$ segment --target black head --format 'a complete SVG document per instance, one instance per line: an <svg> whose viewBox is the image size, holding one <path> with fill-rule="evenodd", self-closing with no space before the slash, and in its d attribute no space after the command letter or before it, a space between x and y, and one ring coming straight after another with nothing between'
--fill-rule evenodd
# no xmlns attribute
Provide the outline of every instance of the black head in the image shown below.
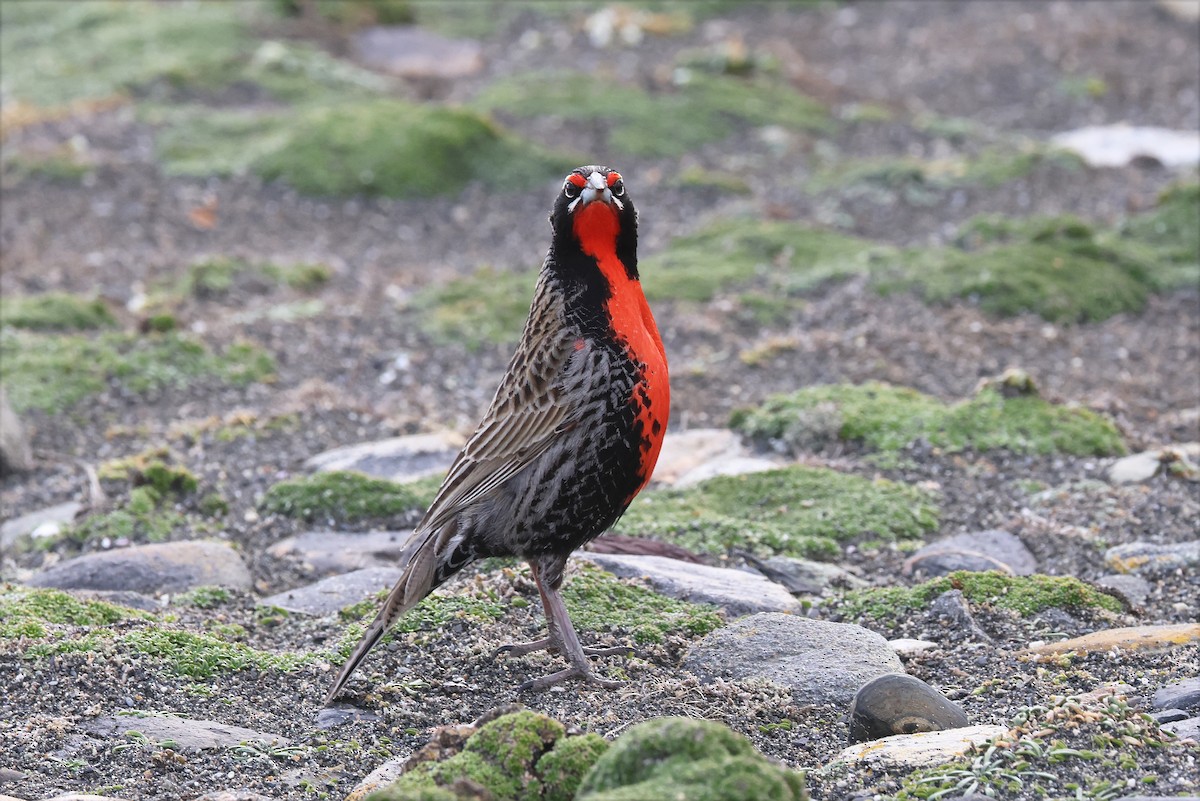
<svg viewBox="0 0 1200 801"><path fill-rule="evenodd" d="M632 277L636 277L637 211L627 193L624 180L619 173L606 166L586 165L574 170L566 176L550 217L554 235L554 250L560 258L574 252L597 258L603 251L614 250Z"/></svg>

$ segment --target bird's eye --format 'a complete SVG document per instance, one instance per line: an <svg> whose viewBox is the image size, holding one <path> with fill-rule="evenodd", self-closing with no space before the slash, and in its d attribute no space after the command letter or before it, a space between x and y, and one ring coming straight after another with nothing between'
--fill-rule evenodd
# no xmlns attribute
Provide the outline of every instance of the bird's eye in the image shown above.
<svg viewBox="0 0 1200 801"><path fill-rule="evenodd" d="M570 181L567 181L564 185L564 194L569 199L573 199L579 196L582 188Z"/></svg>
<svg viewBox="0 0 1200 801"><path fill-rule="evenodd" d="M625 193L625 189L623 180L619 179L610 186L610 189L614 197L622 197Z"/></svg>

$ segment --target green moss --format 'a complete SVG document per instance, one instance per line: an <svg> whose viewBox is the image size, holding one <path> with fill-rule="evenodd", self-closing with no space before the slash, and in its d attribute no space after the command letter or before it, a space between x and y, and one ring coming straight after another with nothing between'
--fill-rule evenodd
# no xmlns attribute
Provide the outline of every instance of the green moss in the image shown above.
<svg viewBox="0 0 1200 801"><path fill-rule="evenodd" d="M837 544L867 537L888 540L919 538L937 528L938 508L928 493L917 488L880 479L874 481L825 469L796 466L748 475L718 477L686 489L642 493L615 527L620 532L664 539L696 551L719 554L735 548L762 553L829 559L841 552Z"/></svg>
<svg viewBox="0 0 1200 801"><path fill-rule="evenodd" d="M18 409L66 410L88 396L108 390L139 395L171 388L185 388L202 381L210 384L214 381L240 386L271 378L274 365L269 355L248 344L233 344L218 354L193 337L179 333L140 335L112 332L97 336L45 335L2 329L0 333L0 379L5 383L12 405Z"/></svg>
<svg viewBox="0 0 1200 801"><path fill-rule="evenodd" d="M1069 610L1088 609L1102 609L1112 612L1122 612L1121 602L1112 596L1098 591L1072 577L1055 577L1043 575L1009 576L996 571L982 572L958 571L911 587L873 588L850 592L844 598L839 608L845 618L856 619L864 616L881 622L902 618L912 613L925 610L933 600L949 590L958 589L972 603L1010 610L1024 618L1049 608Z"/></svg>
<svg viewBox="0 0 1200 801"><path fill-rule="evenodd" d="M335 24L352 27L360 27L370 25L407 25L416 22L414 4L409 0L318 0L310 6L297 0L273 0L273 4L280 14L287 16L301 16L307 6L311 8L321 17Z"/></svg>
<svg viewBox="0 0 1200 801"><path fill-rule="evenodd" d="M947 452L1004 449L1020 453L1066 453L1083 456L1124 454L1126 448L1119 432L1109 420L1086 409L1054 405L1032 394L1010 396L993 386L986 386L972 398L950 405L911 389L872 382L862 385L830 385L809 387L790 394L773 396L755 410L740 410L732 416L731 426L751 438L783 441L799 452L838 441L858 442L880 452L899 452L919 439Z"/></svg>
<svg viewBox="0 0 1200 801"><path fill-rule="evenodd" d="M332 270L326 265L314 263L283 265L269 263L253 264L234 258L219 256L198 261L189 266L182 289L186 293L202 299L223 297L231 292L239 279L270 285L283 284L302 291L312 291L326 284L332 277Z"/></svg>
<svg viewBox="0 0 1200 801"><path fill-rule="evenodd" d="M192 606L203 609L211 609L229 603L232 597L227 589L217 586L202 586L193 589L175 599L175 603L182 605Z"/></svg>
<svg viewBox="0 0 1200 801"><path fill-rule="evenodd" d="M593 565L581 563L577 572L564 583L562 595L571 618L578 630L586 632L612 631L630 636L638 643L661 642L666 636L679 635L687 637L703 636L721 625L721 620L714 607L676 600L634 583L621 580Z"/></svg>
<svg viewBox="0 0 1200 801"><path fill-rule="evenodd" d="M54 106L77 100L106 98L163 79L173 82L207 83L226 74L229 64L246 46L244 16L248 8L245 3L204 3L164 6L139 2L67 3L46 0L42 2L0 3L0 49L5 53L5 98L39 106Z"/></svg>
<svg viewBox="0 0 1200 801"><path fill-rule="evenodd" d="M415 801L440 799L438 791L464 781L476 784L497 801L570 801L582 775L604 749L604 741L595 735L567 738L562 724L542 714L530 711L521 711L500 717L484 725L468 739L461 752L442 762L422 762L388 787L369 796L373 801ZM458 797L452 793L447 798Z"/></svg>
<svg viewBox="0 0 1200 801"><path fill-rule="evenodd" d="M132 488L125 502L112 510L89 515L65 531L62 537L78 544L97 543L106 540L114 541L123 539L132 542L162 542L168 540L176 530L186 525L186 518L164 502L164 496L150 485Z"/></svg>
<svg viewBox="0 0 1200 801"><path fill-rule="evenodd" d="M267 512L303 519L310 522L321 520L349 521L393 517L426 508L433 498L425 490L428 485L416 486L371 477L353 471L331 471L283 481L271 486L264 495L261 506Z"/></svg>
<svg viewBox="0 0 1200 801"><path fill-rule="evenodd" d="M133 618L150 619L150 615L136 610L105 602L92 600L81 600L60 590L17 588L9 585L0 589L0 639L27 638L39 639L47 636L46 625L83 626L88 627L109 625L118 621Z"/></svg>
<svg viewBox="0 0 1200 801"><path fill-rule="evenodd" d="M715 722L685 718L660 718L639 724L629 729L593 766L584 779L576 796L577 801L634 801L653 798L685 798L689 801L741 801L752 798L764 801L800 801L807 798L800 775L770 763L756 751L746 738Z"/></svg>
<svg viewBox="0 0 1200 801"><path fill-rule="evenodd" d="M19 154L4 158L0 175L0 188L16 187L26 180L34 177L61 184L80 185L83 178L92 171L92 165L68 145L48 155L30 156Z"/></svg>
<svg viewBox="0 0 1200 801"><path fill-rule="evenodd" d="M882 251L866 241L793 223L736 220L719 222L695 234L674 240L665 251L642 260L639 267L645 292L651 300L680 300L709 301L721 290L759 280L777 297L797 294L830 280L867 272L871 263Z"/></svg>
<svg viewBox="0 0 1200 801"><path fill-rule="evenodd" d="M580 73L529 73L488 84L472 103L475 107L518 117L551 117L581 124L605 126L609 131L609 148L616 153L647 156L678 156L709 142L729 137L738 127L776 125L799 131L827 132L833 127L825 108L784 82L763 75L750 79L688 71L686 83L651 93L609 77L596 77Z"/></svg>
<svg viewBox="0 0 1200 801"><path fill-rule="evenodd" d="M401 197L444 195L458 193L469 182L487 174L490 185L504 189L517 189L539 184L563 173L573 165L571 160L545 153L499 129L491 121L468 110L383 99L302 110L290 124L286 145L257 159L252 168L266 178L284 180L303 192L320 195L365 194Z"/></svg>
<svg viewBox="0 0 1200 801"><path fill-rule="evenodd" d="M210 677L216 674L251 669L288 672L313 659L313 656L290 653L272 653L251 648L239 643L232 643L210 635L155 627L128 632L117 639L117 645L162 661L172 673L197 679Z"/></svg>
<svg viewBox="0 0 1200 801"><path fill-rule="evenodd" d="M1186 183L1177 185L1163 193L1156 208L1127 221L1120 231L1125 240L1153 249L1156 267L1150 276L1156 288L1164 291L1180 288L1200 286L1200 225L1196 224L1200 216L1200 183Z"/></svg>
<svg viewBox="0 0 1200 801"><path fill-rule="evenodd" d="M114 326L116 321L104 302L99 299L89 299L64 293L48 293L25 297L0 297L0 325L35 331L59 331L100 329Z"/></svg>
<svg viewBox="0 0 1200 801"><path fill-rule="evenodd" d="M423 290L414 297L412 306L420 311L422 329L439 342L446 344L460 344L471 350L477 350L486 344L503 344L517 342L529 310L537 278L536 271L501 271L486 267L468 277L460 278Z"/></svg>

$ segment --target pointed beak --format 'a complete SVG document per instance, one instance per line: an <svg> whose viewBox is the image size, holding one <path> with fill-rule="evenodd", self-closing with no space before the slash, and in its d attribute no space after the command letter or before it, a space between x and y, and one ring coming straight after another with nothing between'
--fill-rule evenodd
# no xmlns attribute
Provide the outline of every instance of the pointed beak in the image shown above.
<svg viewBox="0 0 1200 801"><path fill-rule="evenodd" d="M580 195L580 205L585 206L597 200L600 200L612 206L614 199L611 191L608 187L604 176L597 172L593 172L588 179L587 185L582 191Z"/></svg>

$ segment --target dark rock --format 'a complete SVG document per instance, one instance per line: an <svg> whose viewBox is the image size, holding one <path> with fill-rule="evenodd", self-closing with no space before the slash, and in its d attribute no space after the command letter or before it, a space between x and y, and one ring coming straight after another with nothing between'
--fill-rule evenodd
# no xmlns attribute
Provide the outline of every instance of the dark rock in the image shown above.
<svg viewBox="0 0 1200 801"><path fill-rule="evenodd" d="M327 730L351 721L375 722L382 719L372 711L353 707L333 706L335 707L323 707L316 716L315 724L318 729Z"/></svg>
<svg viewBox="0 0 1200 801"><path fill-rule="evenodd" d="M1153 708L1158 710L1172 708L1188 710L1200 708L1200 678L1188 678L1165 685L1153 694L1151 703Z"/></svg>
<svg viewBox="0 0 1200 801"><path fill-rule="evenodd" d="M332 531L312 531L278 541L266 550L270 555L276 558L300 562L317 577L336 575L370 567L388 567L396 564L412 531L381 531L365 533L348 533Z"/></svg>
<svg viewBox="0 0 1200 801"><path fill-rule="evenodd" d="M970 722L960 707L947 699L936 690L921 680L905 674L886 674L872 680L859 689L850 708L850 742L857 743L894 735L966 727Z"/></svg>
<svg viewBox="0 0 1200 801"><path fill-rule="evenodd" d="M1177 709L1171 708L1148 713L1151 718L1157 723L1161 724L1174 722L1186 719L1190 717L1189 713L1181 709Z"/></svg>
<svg viewBox="0 0 1200 801"><path fill-rule="evenodd" d="M936 618L948 620L958 629L968 632L973 636L986 642L992 642L992 638L977 625L970 611L969 604L960 590L949 590L938 597L931 605L929 614Z"/></svg>
<svg viewBox="0 0 1200 801"><path fill-rule="evenodd" d="M1143 606L1149 595L1151 588L1149 582L1140 576L1125 574L1109 574L1096 579L1095 584L1112 594L1124 603L1130 609L1137 609Z"/></svg>
<svg viewBox="0 0 1200 801"><path fill-rule="evenodd" d="M751 553L739 551L735 554L746 560L750 565L773 581L784 586L792 593L798 595L820 595L832 587L843 589L859 589L869 586L867 582L835 565L785 556L773 556L766 560L759 559Z"/></svg>
<svg viewBox="0 0 1200 801"><path fill-rule="evenodd" d="M83 589L107 591L129 591L147 594L182 592L200 586L220 586L237 590L250 590L252 585L251 575L241 558L230 546L221 543L200 541L170 542L88 554L58 565L32 577L28 583L33 586L66 589Z"/></svg>

